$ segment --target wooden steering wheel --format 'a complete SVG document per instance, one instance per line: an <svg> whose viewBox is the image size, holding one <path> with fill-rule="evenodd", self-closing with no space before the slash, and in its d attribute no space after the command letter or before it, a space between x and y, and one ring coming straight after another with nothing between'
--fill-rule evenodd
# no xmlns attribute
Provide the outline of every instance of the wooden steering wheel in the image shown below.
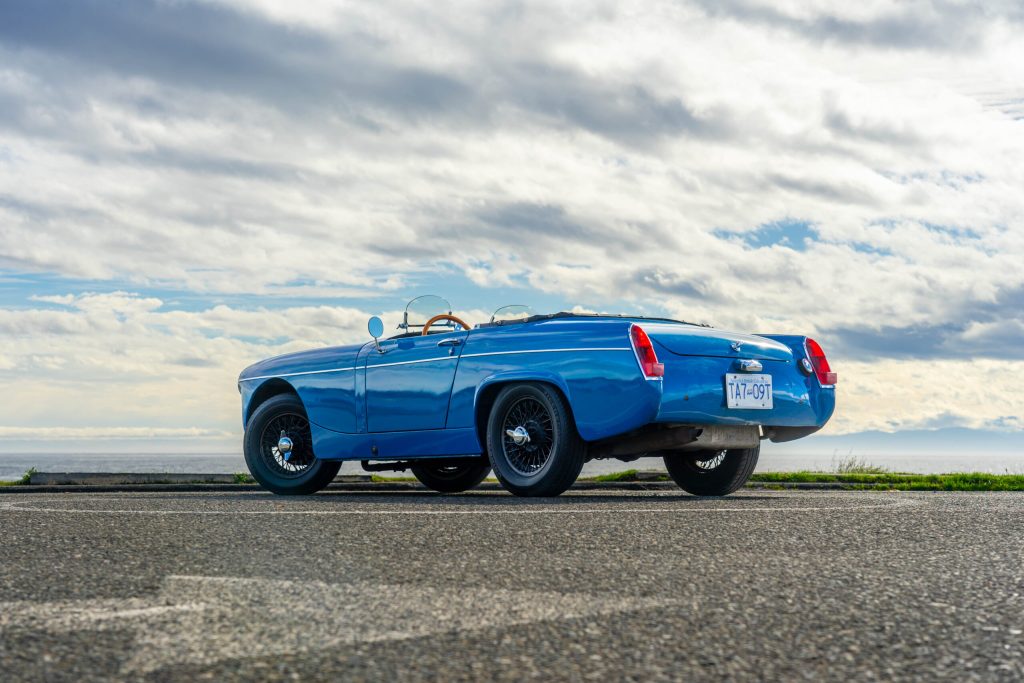
<svg viewBox="0 0 1024 683"><path fill-rule="evenodd" d="M439 314L429 319L422 328L422 335L427 335L430 328L433 324L441 320L447 320L461 325L463 329L467 330L471 329L469 325L459 318L450 314Z"/></svg>

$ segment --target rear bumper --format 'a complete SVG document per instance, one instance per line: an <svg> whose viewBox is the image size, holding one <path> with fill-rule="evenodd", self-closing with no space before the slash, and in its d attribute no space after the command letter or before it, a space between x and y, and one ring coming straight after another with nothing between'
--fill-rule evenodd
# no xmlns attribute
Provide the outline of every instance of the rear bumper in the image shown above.
<svg viewBox="0 0 1024 683"><path fill-rule="evenodd" d="M726 406L725 373L736 371L733 359L714 357L677 357L667 359L662 400L655 422L708 425L756 425L768 427L786 427L819 428L827 422L835 408L835 387L821 387L814 376L808 376L799 371L792 362L765 361L763 372L772 375L773 409L731 409ZM787 430L779 430L779 437Z"/></svg>

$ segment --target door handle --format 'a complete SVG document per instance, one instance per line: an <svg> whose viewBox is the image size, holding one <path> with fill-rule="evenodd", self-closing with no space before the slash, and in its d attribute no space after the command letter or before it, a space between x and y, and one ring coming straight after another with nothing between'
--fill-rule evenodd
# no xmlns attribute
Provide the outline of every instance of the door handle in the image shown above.
<svg viewBox="0 0 1024 683"><path fill-rule="evenodd" d="M452 347L457 346L462 344L462 340L458 338L446 338L437 342L437 347L443 347L448 346Z"/></svg>

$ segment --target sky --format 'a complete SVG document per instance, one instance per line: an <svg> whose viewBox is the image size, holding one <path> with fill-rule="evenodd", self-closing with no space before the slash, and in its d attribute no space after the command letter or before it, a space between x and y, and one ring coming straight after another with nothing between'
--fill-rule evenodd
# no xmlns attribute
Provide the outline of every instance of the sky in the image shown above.
<svg viewBox="0 0 1024 683"><path fill-rule="evenodd" d="M528 304L543 312L574 309L665 315L739 331L810 334L820 341L840 377L838 408L825 436L957 428L1018 435L1024 430L1024 14L1020 2L864 2L709 0L686 2L344 2L251 0L5 0L0 5L0 433L5 448L115 449L136 442L188 449L237 448L241 431L236 376L249 363L278 353L364 340L370 314L395 323L405 301L421 293L441 294L474 323L505 303Z"/></svg>

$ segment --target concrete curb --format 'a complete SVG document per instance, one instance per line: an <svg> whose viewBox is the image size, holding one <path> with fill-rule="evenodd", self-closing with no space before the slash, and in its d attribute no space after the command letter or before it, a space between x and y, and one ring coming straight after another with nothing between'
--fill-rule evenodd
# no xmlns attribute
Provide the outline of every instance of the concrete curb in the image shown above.
<svg viewBox="0 0 1024 683"><path fill-rule="evenodd" d="M46 486L65 485L95 485L182 484L225 484L238 485L234 474L175 473L134 473L58 472L33 472L29 479L29 484Z"/></svg>
<svg viewBox="0 0 1024 683"><path fill-rule="evenodd" d="M866 484L854 483L832 482L748 482L744 488L759 489L785 489L808 490L863 490Z"/></svg>
<svg viewBox="0 0 1024 683"><path fill-rule="evenodd" d="M263 490L257 484L238 484L233 474L170 473L96 473L38 472L32 474L28 485L0 486L0 493L87 493L150 492L155 493L246 492ZM337 478L327 489L339 491L427 493L428 489L415 482L395 481L373 482L370 475L345 475ZM638 481L617 481L603 482L582 480L573 485L573 490L622 490L631 491L654 490L678 490L674 482L658 480L663 475L653 473L638 473ZM856 490L864 485L835 482L814 483L802 482L750 482L745 487L753 489L834 490ZM479 491L502 491L497 482L484 482L475 489Z"/></svg>

